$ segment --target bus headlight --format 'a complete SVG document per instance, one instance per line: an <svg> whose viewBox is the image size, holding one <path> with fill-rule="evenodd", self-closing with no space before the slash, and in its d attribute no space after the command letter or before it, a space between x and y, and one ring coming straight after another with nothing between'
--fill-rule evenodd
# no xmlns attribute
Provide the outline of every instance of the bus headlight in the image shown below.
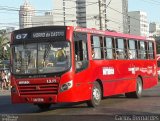
<svg viewBox="0 0 160 121"><path fill-rule="evenodd" d="M73 80L72 80L70 81L69 81L61 86L61 88L60 92L62 92L68 90L73 87Z"/></svg>

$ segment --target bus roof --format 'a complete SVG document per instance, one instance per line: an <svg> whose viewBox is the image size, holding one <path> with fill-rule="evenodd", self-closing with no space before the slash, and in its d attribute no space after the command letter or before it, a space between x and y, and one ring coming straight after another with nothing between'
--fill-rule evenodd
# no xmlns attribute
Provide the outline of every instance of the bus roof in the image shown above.
<svg viewBox="0 0 160 121"><path fill-rule="evenodd" d="M119 37L132 39L141 40L149 40L154 41L152 40L142 36L138 36L129 34L119 33L119 32L105 31L93 29L86 28L76 27L75 28L74 30L80 32L86 32L96 34L98 34L110 36Z"/></svg>
<svg viewBox="0 0 160 121"><path fill-rule="evenodd" d="M38 26L40 27L24 28L26 29L15 30L14 33L24 32L32 30L33 31L38 31L36 30L41 31L45 30L44 31L46 30L44 29L50 30L54 29L52 28L57 29L62 29L71 28L75 30L73 31L82 32L96 34L104 35L109 36L124 38L132 39L141 40L148 40L155 41L152 39L141 36L138 36L134 35L121 33L117 32L108 31L98 30L94 28L84 28L80 27L68 26Z"/></svg>

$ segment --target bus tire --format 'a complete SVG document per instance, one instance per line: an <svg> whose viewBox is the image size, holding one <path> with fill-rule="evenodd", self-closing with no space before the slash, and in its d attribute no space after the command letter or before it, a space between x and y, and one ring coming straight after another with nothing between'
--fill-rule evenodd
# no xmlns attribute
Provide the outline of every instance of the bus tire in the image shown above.
<svg viewBox="0 0 160 121"><path fill-rule="evenodd" d="M37 104L37 106L38 106L40 110L44 111L49 109L51 105L52 104Z"/></svg>
<svg viewBox="0 0 160 121"><path fill-rule="evenodd" d="M125 93L125 96L128 98L140 98L142 96L143 86L142 81L140 77L138 77L136 83L136 91L127 93Z"/></svg>
<svg viewBox="0 0 160 121"><path fill-rule="evenodd" d="M102 97L102 92L100 84L96 81L96 83L95 81L93 87L92 91L92 95L91 100L87 101L88 108L89 107L95 107L99 105L101 101Z"/></svg>

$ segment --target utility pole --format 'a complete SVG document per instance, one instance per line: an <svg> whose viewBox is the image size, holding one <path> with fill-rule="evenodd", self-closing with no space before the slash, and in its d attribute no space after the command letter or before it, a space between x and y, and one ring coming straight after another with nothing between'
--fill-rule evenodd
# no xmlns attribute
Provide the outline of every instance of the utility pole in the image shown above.
<svg viewBox="0 0 160 121"><path fill-rule="evenodd" d="M105 18L104 22L105 26L105 30L107 30L107 21L108 23L107 16L107 12L106 14L107 11L106 0L103 0L104 4L103 2L104 6L104 11L103 9L104 15L104 20ZM108 6L110 3L109 1L109 3Z"/></svg>
<svg viewBox="0 0 160 121"><path fill-rule="evenodd" d="M65 6L66 8L65 1L66 0L63 0L63 12L64 24L65 27L66 23L66 9Z"/></svg>
<svg viewBox="0 0 160 121"><path fill-rule="evenodd" d="M101 0L98 0L99 6L99 20L100 30L102 30L102 16L101 13L102 15L101 11L102 3L101 5Z"/></svg>
<svg viewBox="0 0 160 121"><path fill-rule="evenodd" d="M128 23L127 21L128 27L128 34L132 33L131 32L131 24L130 19L131 19L129 15L128 14L127 20L128 18Z"/></svg>

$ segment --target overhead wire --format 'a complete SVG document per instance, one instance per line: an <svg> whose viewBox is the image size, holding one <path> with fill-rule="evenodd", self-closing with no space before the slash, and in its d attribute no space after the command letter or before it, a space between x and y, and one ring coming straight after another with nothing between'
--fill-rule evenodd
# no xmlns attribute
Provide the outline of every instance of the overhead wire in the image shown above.
<svg viewBox="0 0 160 121"><path fill-rule="evenodd" d="M0 6L0 11L6 11L17 12L20 10L18 8L14 7L4 6ZM125 14L109 6L109 5L111 2L111 0L110 0L107 6L107 8L108 8L119 13L128 17L130 16L127 15ZM38 13L38 12L42 13L40 12L46 12L51 11L53 10L36 10L34 11ZM97 4L99 3L97 2L88 2L88 4L86 6ZM142 21L141 20L133 17L130 17L130 18L134 19L138 21ZM64 8L67 9L73 9L77 7L71 7L69 8ZM56 12L58 13L53 13L59 15L63 15L63 14ZM153 0L149 0L152 1L157 2L159 1ZM72 16L74 15L72 14L67 14ZM72 2L76 2L77 1L73 0ZM57 10L63 10L61 9L54 9ZM111 20L109 21L114 21L115 23L115 20ZM72 1L70 0L65 0L68 1ZM74 20L69 20L72 21ZM9 22L8 24L10 24Z"/></svg>

